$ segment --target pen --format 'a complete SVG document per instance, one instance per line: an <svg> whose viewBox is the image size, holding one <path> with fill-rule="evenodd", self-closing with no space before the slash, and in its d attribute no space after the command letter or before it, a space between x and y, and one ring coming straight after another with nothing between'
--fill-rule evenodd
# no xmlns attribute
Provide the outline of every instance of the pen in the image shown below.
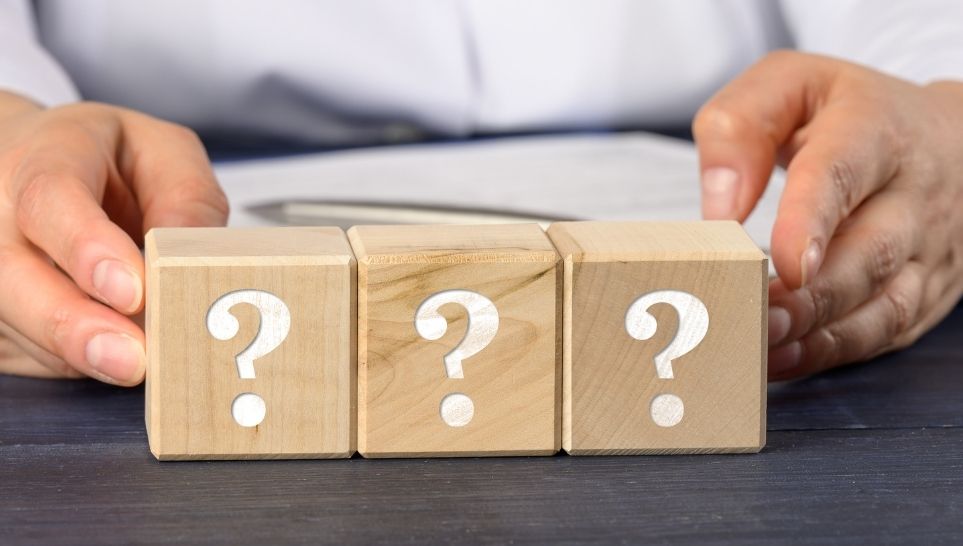
<svg viewBox="0 0 963 546"><path fill-rule="evenodd" d="M248 206L247 211L259 217L279 224L290 225L336 225L345 228L362 224L480 224L537 223L545 228L553 222L573 219L526 212L497 209L399 203L387 203L372 201L294 200L284 200Z"/></svg>

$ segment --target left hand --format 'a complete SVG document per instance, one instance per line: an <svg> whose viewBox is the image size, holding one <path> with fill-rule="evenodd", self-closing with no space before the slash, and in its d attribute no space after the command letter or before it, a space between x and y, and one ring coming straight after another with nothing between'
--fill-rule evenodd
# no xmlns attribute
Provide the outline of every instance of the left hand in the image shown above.
<svg viewBox="0 0 963 546"><path fill-rule="evenodd" d="M702 170L703 216L709 219L745 219L757 203L777 162L787 168L787 183L781 199L771 241L772 259L780 278L770 283L769 338L769 380L785 380L871 357L910 345L951 311L963 295L963 82L941 82L920 86L842 61L794 52L779 52L769 55L727 85L702 107L692 124Z"/></svg>

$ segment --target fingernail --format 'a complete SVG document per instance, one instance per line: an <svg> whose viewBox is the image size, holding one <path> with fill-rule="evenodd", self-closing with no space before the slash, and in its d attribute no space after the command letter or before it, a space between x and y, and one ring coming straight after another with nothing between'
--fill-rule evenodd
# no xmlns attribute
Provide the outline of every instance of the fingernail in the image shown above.
<svg viewBox="0 0 963 546"><path fill-rule="evenodd" d="M702 173L703 204L702 202L703 216L707 219L730 219L734 216L739 177L735 170L728 168L720 167L708 169Z"/></svg>
<svg viewBox="0 0 963 546"><path fill-rule="evenodd" d="M801 274L801 284L806 285L809 280L817 273L822 261L822 252L819 244L816 240L811 240L808 246L801 258L802 267Z"/></svg>
<svg viewBox="0 0 963 546"><path fill-rule="evenodd" d="M769 307L768 314L768 344L770 347L779 343L788 335L791 327L791 315L785 308L777 306Z"/></svg>
<svg viewBox="0 0 963 546"><path fill-rule="evenodd" d="M781 347L769 351L768 368L769 373L773 375L779 375L800 365L802 353L802 347L800 341L796 341Z"/></svg>
<svg viewBox="0 0 963 546"><path fill-rule="evenodd" d="M142 295L142 284L140 278L128 267L119 261L111 259L106 259L99 262L95 267L93 273L93 285L101 299L119 311L131 313L136 310L139 306Z"/></svg>
<svg viewBox="0 0 963 546"><path fill-rule="evenodd" d="M127 385L137 381L143 376L145 365L145 355L143 346L138 341L131 337L123 334L109 333L101 333L92 338L87 344L85 352L88 363L98 375L106 376L111 382Z"/></svg>

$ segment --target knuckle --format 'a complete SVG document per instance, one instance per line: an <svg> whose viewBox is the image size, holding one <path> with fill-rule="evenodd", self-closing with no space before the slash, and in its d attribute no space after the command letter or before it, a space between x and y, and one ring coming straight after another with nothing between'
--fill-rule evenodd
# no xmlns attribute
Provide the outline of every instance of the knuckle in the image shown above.
<svg viewBox="0 0 963 546"><path fill-rule="evenodd" d="M83 182L68 175L59 175L44 173L30 178L22 185L17 196L15 213L16 225L27 237L32 237L42 230L40 222L45 222L49 217L48 199L53 192L63 191L73 185L77 187L83 186ZM69 268L74 268L77 251L88 236L90 225L79 226L68 229L56 240L47 241L48 245L44 248L61 264Z"/></svg>
<svg viewBox="0 0 963 546"><path fill-rule="evenodd" d="M76 321L74 314L66 307L61 306L55 309L51 314L44 325L43 332L46 344L56 355L62 356L66 345L66 341Z"/></svg>
<svg viewBox="0 0 963 546"><path fill-rule="evenodd" d="M901 264L901 257L900 247L903 239L894 233L886 232L879 232L872 235L867 244L868 258L869 262L868 267L871 282L875 285L883 284L894 275Z"/></svg>
<svg viewBox="0 0 963 546"><path fill-rule="evenodd" d="M885 102L867 117L877 121L874 128L877 141L876 148L882 150L887 150L895 160L885 174L891 178L896 176L900 169L900 165L906 161L907 155L912 143L907 141L908 137L908 131L904 130L891 120L889 114L895 107Z"/></svg>
<svg viewBox="0 0 963 546"><path fill-rule="evenodd" d="M825 367L843 363L844 359L844 352L847 345L845 337L837 328L831 327L823 328L825 344L825 353L821 364Z"/></svg>
<svg viewBox="0 0 963 546"><path fill-rule="evenodd" d="M82 102L57 107L59 114L52 119L51 129L57 131L64 138L81 139L79 138L90 139L96 136L103 136L105 130L110 133L116 133L119 129L119 120L117 116L117 108L107 104L89 101Z"/></svg>
<svg viewBox="0 0 963 546"><path fill-rule="evenodd" d="M700 109L694 119L692 127L694 135L698 138L707 136L734 139L751 133L752 123L747 117L722 104L717 99L708 103Z"/></svg>
<svg viewBox="0 0 963 546"><path fill-rule="evenodd" d="M215 183L211 189L208 198L208 204L215 210L226 217L230 211L229 201L225 193L219 184Z"/></svg>
<svg viewBox="0 0 963 546"><path fill-rule="evenodd" d="M63 233L58 247L51 253L54 260L70 274L74 275L83 270L83 263L81 257L84 251L94 239L89 229L71 229L70 231Z"/></svg>
<svg viewBox="0 0 963 546"><path fill-rule="evenodd" d="M847 160L837 158L831 162L828 168L827 174L830 184L841 210L840 209L841 217L848 215L856 206L859 202L860 198L859 185L859 177L856 170L851 162Z"/></svg>
<svg viewBox="0 0 963 546"><path fill-rule="evenodd" d="M54 176L47 173L42 173L28 177L17 190L14 198L15 206L15 217L17 225L22 231L29 231L36 221L43 213L43 202L48 192L58 183Z"/></svg>
<svg viewBox="0 0 963 546"><path fill-rule="evenodd" d="M833 303L837 299L833 296L831 283L825 278L815 277L808 290L813 317L814 325L822 325L827 323L832 317L834 313Z"/></svg>
<svg viewBox="0 0 963 546"><path fill-rule="evenodd" d="M173 136L176 139L196 146L203 149L203 144L198 134L193 129L179 124L168 122L161 122Z"/></svg>
<svg viewBox="0 0 963 546"><path fill-rule="evenodd" d="M843 347L841 337L829 327L823 327L813 331L801 340L802 348L803 364L809 373L815 373L831 367L839 363L840 352Z"/></svg>
<svg viewBox="0 0 963 546"><path fill-rule="evenodd" d="M888 311L886 315L887 337L894 340L902 337L910 328L914 321L918 304L917 299L904 288L894 286L890 286L881 293L888 308Z"/></svg>
<svg viewBox="0 0 963 546"><path fill-rule="evenodd" d="M925 322L914 320L912 324L905 330L901 333L893 337L891 343L887 350L898 350L906 348L913 344L927 332L932 325Z"/></svg>

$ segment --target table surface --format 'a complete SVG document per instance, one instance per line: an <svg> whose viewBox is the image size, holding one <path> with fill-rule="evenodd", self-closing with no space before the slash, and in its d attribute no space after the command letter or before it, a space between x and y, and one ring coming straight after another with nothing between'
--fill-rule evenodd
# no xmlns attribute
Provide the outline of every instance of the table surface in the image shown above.
<svg viewBox="0 0 963 546"><path fill-rule="evenodd" d="M684 456L445 459L158 463L149 453L143 425L143 389L119 389L88 381L48 381L0 376L0 544L48 544L160 542L309 543L613 542L798 543L962 543L963 532L963 309L961 305L936 329L906 351L802 381L769 386L768 445L761 454Z"/></svg>

